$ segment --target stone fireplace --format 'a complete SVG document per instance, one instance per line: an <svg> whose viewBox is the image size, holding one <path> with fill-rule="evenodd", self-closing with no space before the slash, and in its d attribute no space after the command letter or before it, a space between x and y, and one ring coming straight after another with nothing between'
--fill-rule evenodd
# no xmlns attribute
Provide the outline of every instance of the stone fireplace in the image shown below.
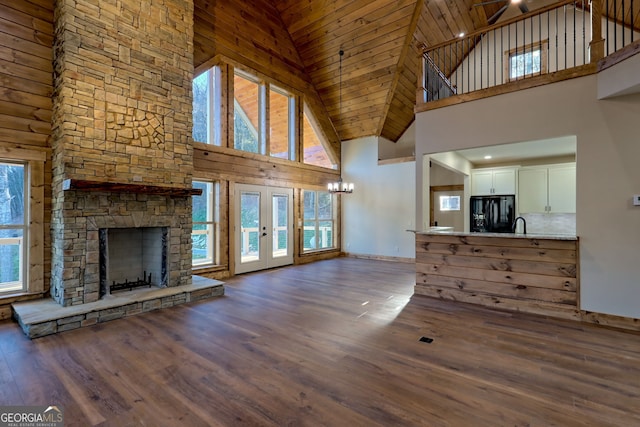
<svg viewBox="0 0 640 427"><path fill-rule="evenodd" d="M101 251L100 235L107 230L159 228L164 230L166 246L162 247L162 239L151 246L165 253L164 263L154 267L157 287L169 287L191 284L191 186L193 169L191 80L193 75L193 2L182 0L115 1L109 0L58 0L55 13L53 141L52 298L64 307L94 302L109 293L104 281L114 279L105 277L121 272L101 269L101 258L107 266L111 260L103 240ZM128 258L137 257L137 245L125 245L119 251L129 251ZM141 266L132 267L137 277ZM115 281L130 280L119 276Z"/></svg>
<svg viewBox="0 0 640 427"><path fill-rule="evenodd" d="M224 294L222 282L192 275L191 233L192 229L192 195L201 192L192 188L193 163L192 128L193 28L193 0L57 0L55 11L54 80L52 130L52 260L51 298L13 304L14 315L27 336L34 338ZM109 283L135 280L151 273L152 288L112 293Z"/></svg>

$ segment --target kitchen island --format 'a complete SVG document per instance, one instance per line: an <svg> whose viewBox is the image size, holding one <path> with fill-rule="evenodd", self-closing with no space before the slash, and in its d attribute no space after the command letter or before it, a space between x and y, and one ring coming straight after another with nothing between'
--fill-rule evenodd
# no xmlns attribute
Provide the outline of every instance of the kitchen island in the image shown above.
<svg viewBox="0 0 640 427"><path fill-rule="evenodd" d="M578 240L576 236L562 235L543 235L500 233L472 233L427 231L416 233L416 277L415 294L482 305L500 309L575 319L579 318Z"/></svg>

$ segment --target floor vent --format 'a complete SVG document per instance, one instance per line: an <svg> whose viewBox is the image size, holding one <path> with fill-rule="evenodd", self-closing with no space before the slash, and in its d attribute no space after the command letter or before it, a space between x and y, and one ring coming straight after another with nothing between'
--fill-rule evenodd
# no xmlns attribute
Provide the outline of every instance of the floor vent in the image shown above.
<svg viewBox="0 0 640 427"><path fill-rule="evenodd" d="M424 337L424 336L419 339L420 342L431 343L433 342L433 339L428 337Z"/></svg>

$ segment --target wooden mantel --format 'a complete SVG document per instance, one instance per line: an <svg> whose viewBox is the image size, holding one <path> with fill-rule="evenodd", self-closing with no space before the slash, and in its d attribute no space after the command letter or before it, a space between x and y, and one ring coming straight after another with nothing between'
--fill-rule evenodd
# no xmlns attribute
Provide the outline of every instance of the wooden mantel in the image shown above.
<svg viewBox="0 0 640 427"><path fill-rule="evenodd" d="M119 183L100 181L87 180L69 179L63 180L63 191L72 190L93 191L120 192L170 196L171 197L183 197L201 195L202 189L169 187L156 185L140 184Z"/></svg>

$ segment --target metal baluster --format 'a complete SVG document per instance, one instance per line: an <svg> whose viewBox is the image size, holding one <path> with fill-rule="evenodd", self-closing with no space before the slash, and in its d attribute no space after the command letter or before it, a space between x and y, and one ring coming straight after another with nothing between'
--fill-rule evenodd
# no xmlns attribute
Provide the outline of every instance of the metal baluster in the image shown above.
<svg viewBox="0 0 640 427"><path fill-rule="evenodd" d="M634 41L634 32L635 24L634 19L635 17L633 5L633 0L630 0L630 17L631 23L630 21L631 27L630 25L631 43L635 42Z"/></svg>
<svg viewBox="0 0 640 427"><path fill-rule="evenodd" d="M625 4L624 0L621 1L622 17L622 43L621 47L624 47L625 45ZM632 22L630 28L633 29L633 24Z"/></svg>
<svg viewBox="0 0 640 427"><path fill-rule="evenodd" d="M496 79L497 79L496 68L496 62L497 58L496 49L496 31L494 28L493 33L493 46L494 56L493 60L494 64L494 86L498 85L497 84Z"/></svg>
<svg viewBox="0 0 640 427"><path fill-rule="evenodd" d="M613 50L614 52L617 51L618 47L617 42L617 29L614 25L614 48ZM615 25L615 23L617 19L617 0L614 0L613 4L614 12L613 14L614 18L614 23Z"/></svg>
<svg viewBox="0 0 640 427"><path fill-rule="evenodd" d="M504 68L504 56L503 54L499 57L501 57L501 71L502 79L501 79L503 84L505 83ZM500 51L504 53L504 45L503 41L504 41L503 31L503 27L501 27L500 30L501 31L500 36L501 47Z"/></svg>
<svg viewBox="0 0 640 427"><path fill-rule="evenodd" d="M581 6L582 8L581 13L582 11L582 33L583 55L583 65L586 64L587 52L586 32L585 19L585 5L584 0L582 0Z"/></svg>

